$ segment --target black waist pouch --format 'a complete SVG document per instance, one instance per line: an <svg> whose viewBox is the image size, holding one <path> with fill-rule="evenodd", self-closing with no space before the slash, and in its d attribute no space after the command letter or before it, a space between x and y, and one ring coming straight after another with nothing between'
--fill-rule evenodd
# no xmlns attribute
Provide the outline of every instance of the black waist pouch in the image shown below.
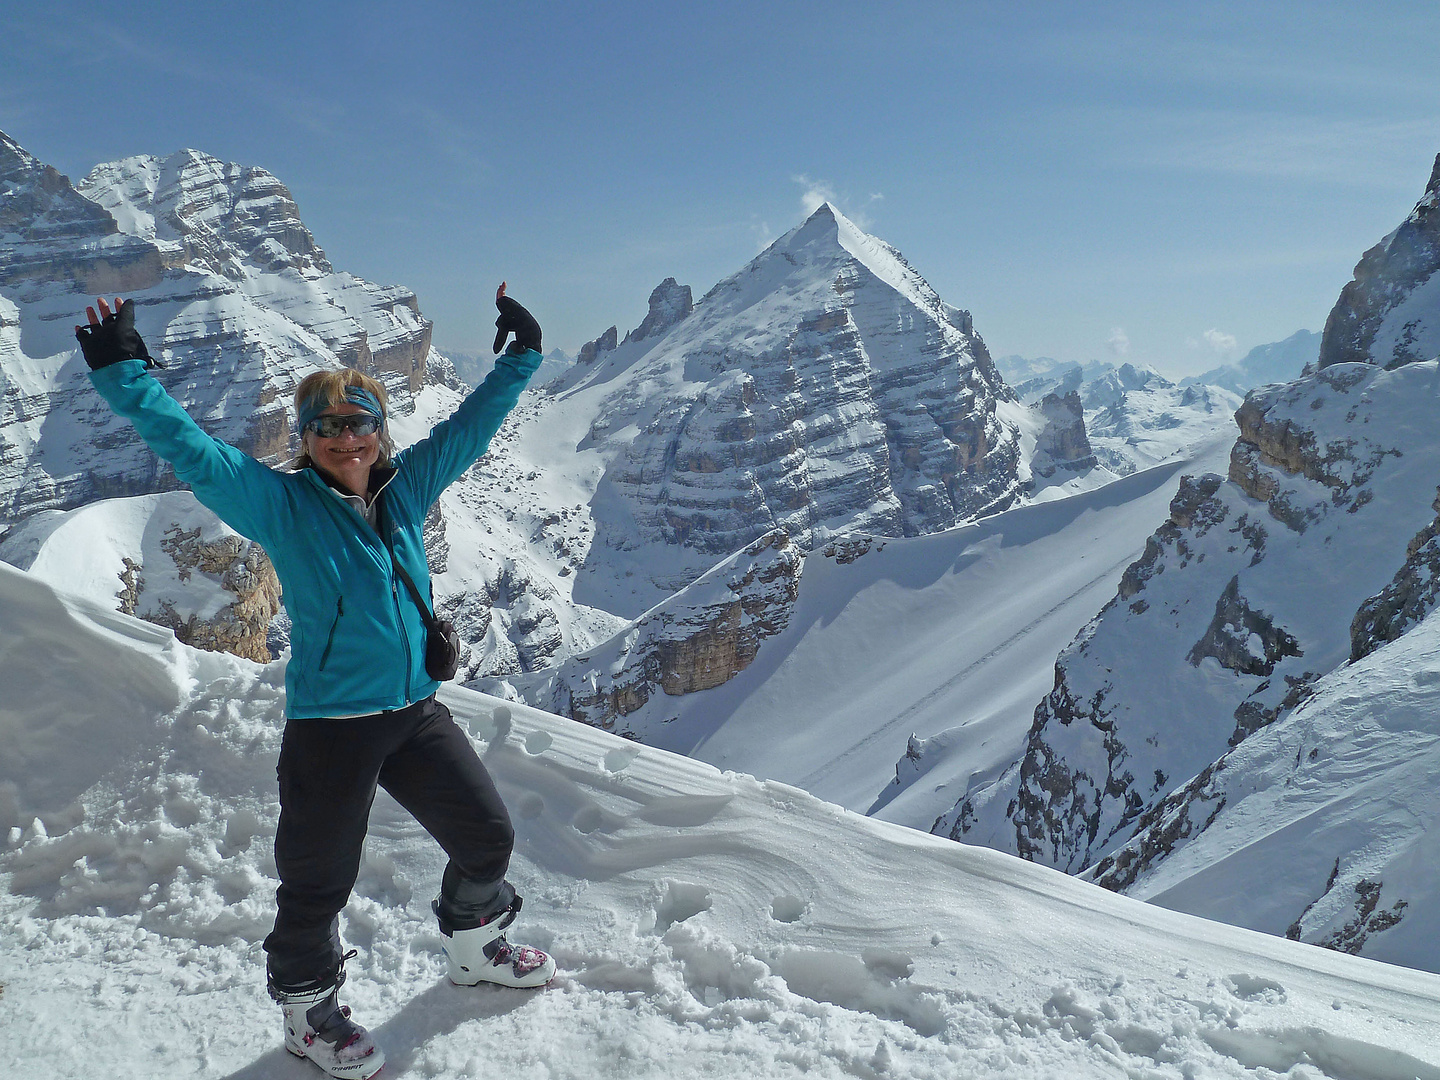
<svg viewBox="0 0 1440 1080"><path fill-rule="evenodd" d="M449 681L457 674L461 648L456 628L450 620L434 616L428 623L425 663L426 671L431 677L440 681Z"/></svg>

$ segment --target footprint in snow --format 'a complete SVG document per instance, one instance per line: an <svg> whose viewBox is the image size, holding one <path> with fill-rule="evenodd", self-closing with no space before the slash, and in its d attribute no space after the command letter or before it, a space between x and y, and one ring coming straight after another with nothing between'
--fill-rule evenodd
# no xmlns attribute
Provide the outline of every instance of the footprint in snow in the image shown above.
<svg viewBox="0 0 1440 1080"><path fill-rule="evenodd" d="M1284 986L1273 980L1258 976L1246 974L1236 974L1226 977L1225 982L1227 987L1235 996L1248 1001L1259 1001L1270 1004L1280 1004L1285 1002L1287 995Z"/></svg>
<svg viewBox="0 0 1440 1080"><path fill-rule="evenodd" d="M628 767L641 753L638 747L625 746L612 749L605 754L603 760L603 766L609 773L617 773Z"/></svg>
<svg viewBox="0 0 1440 1080"><path fill-rule="evenodd" d="M809 905L801 898L789 894L776 897L772 902L771 916L776 922L792 923L799 921L805 915Z"/></svg>
<svg viewBox="0 0 1440 1080"><path fill-rule="evenodd" d="M708 889L698 884L671 880L667 882L665 897L657 907L655 933L662 934L676 923L687 920L711 908L713 902Z"/></svg>

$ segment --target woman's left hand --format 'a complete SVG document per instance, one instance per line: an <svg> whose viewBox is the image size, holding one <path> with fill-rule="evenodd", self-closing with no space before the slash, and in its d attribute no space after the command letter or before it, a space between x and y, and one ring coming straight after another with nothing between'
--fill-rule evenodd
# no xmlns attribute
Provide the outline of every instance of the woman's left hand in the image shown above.
<svg viewBox="0 0 1440 1080"><path fill-rule="evenodd" d="M95 307L87 306L88 325L76 325L75 332L87 364L93 371L127 359L142 359L150 367L162 366L151 357L143 340L135 328L135 304L133 300L123 300L117 296L113 313L105 298L97 298Z"/></svg>

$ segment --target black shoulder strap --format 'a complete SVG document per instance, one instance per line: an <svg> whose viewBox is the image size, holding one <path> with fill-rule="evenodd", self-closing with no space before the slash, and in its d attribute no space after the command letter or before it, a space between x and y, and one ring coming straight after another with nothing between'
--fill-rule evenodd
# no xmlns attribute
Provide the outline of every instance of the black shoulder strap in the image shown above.
<svg viewBox="0 0 1440 1080"><path fill-rule="evenodd" d="M436 621L431 611L414 582L399 561L389 541L389 518L387 502L382 491L377 497L379 501L379 518L382 524L381 537L391 555L392 564L418 607L427 630L433 629Z"/></svg>

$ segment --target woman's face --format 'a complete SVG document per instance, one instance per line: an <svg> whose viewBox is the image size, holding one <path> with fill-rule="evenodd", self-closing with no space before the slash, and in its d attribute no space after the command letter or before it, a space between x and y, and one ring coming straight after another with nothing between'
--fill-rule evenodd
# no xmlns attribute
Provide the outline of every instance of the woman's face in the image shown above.
<svg viewBox="0 0 1440 1080"><path fill-rule="evenodd" d="M365 494L368 484L369 471L378 459L380 450L380 435L378 431L362 436L347 428L334 438L326 439L310 429L304 433L304 447L310 459L318 467L358 494ZM350 402L343 402L325 410L324 415L348 416L367 413L362 407Z"/></svg>

